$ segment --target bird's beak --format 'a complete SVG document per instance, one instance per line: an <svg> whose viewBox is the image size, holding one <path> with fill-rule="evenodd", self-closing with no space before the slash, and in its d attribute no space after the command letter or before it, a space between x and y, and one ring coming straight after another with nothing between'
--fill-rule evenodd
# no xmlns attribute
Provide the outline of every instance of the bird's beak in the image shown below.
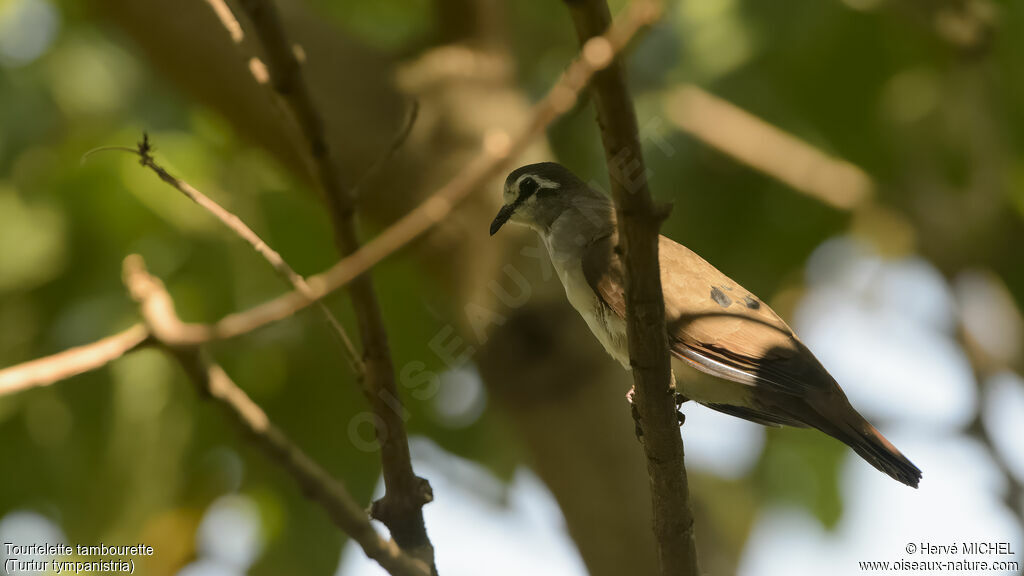
<svg viewBox="0 0 1024 576"><path fill-rule="evenodd" d="M516 207L514 204L509 204L502 207L493 221L490 227L490 235L493 236L509 219L512 215Z"/></svg>

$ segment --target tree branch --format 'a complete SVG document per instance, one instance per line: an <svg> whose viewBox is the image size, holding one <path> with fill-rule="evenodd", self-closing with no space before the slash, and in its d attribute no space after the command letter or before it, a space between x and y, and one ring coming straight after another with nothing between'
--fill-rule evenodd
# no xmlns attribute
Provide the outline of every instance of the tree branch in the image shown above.
<svg viewBox="0 0 1024 576"><path fill-rule="evenodd" d="M400 547L426 562L435 574L434 550L426 531L421 508L433 498L428 481L416 476L413 469L385 326L370 276L365 274L353 278L349 290L362 342L366 384L364 391L377 417L377 438L380 445L385 496L371 507L373 516L385 524ZM343 183L340 171L328 146L321 116L302 76L297 47L289 41L274 4L269 0L243 0L241 4L248 17L263 48L270 82L296 122L308 148L315 178L323 191L333 223L336 245L343 256L351 255L360 248L355 221L355 200L351 190Z"/></svg>
<svg viewBox="0 0 1024 576"><path fill-rule="evenodd" d="M341 343L349 364L360 380L363 378L365 369L353 344L344 328L323 301L315 298L305 279L292 268L279 253L274 250L236 215L223 207L191 185L166 171L153 157L148 135L144 133L143 140L139 142L136 149L118 146L98 148L83 156L83 160L93 153L108 150L123 151L136 154L139 158L141 165L151 170L163 181L207 211L254 249L261 256L267 261L279 276L293 287L297 294L315 305L328 322Z"/></svg>
<svg viewBox="0 0 1024 576"><path fill-rule="evenodd" d="M322 506L335 524L354 539L368 556L390 573L397 576L427 576L431 572L425 563L406 554L393 542L386 541L375 530L367 518L365 512L344 486L305 453L271 422L265 412L240 388L234 383L221 367L208 358L199 346L180 334L184 325L176 315L173 302L160 281L149 274L141 257L133 255L126 258L124 264L124 282L132 297L139 305L146 324L158 344L178 359L187 374L203 394L218 402L228 414L268 456L272 458L294 479L309 498Z"/></svg>
<svg viewBox="0 0 1024 576"><path fill-rule="evenodd" d="M560 79L534 108L531 119L514 138L502 132L489 134L479 154L448 182L370 241L323 273L307 279L315 298L321 298L344 286L440 223L463 201L490 180L500 176L520 154L556 120L573 108L579 95L596 73L609 65L613 56L623 49L640 31L654 20L656 13L638 10L627 14L613 25L604 37L612 51L601 54L580 54L568 67ZM220 338L230 338L247 333L264 325L286 318L307 306L291 292L240 313L231 315L218 322L214 331Z"/></svg>
<svg viewBox="0 0 1024 576"><path fill-rule="evenodd" d="M1000 360L989 358L981 351L981 347L972 337L963 320L963 310L958 310L957 324L955 334L958 344L967 357L975 382L977 393L977 407L974 417L964 432L973 437L985 447L994 463L1007 483L1007 489L1003 496L1003 502L1015 517L1020 525L1024 528L1024 484L1017 477L1004 457L985 421L984 415L989 406L988 397L991 392L990 381L1001 371L1012 371L1013 367Z"/></svg>
<svg viewBox="0 0 1024 576"><path fill-rule="evenodd" d="M0 397L34 387L49 385L83 373L98 369L147 343L150 335L145 326L141 324L136 324L123 331L94 342L66 350L53 355L30 361L0 370Z"/></svg>
<svg viewBox="0 0 1024 576"><path fill-rule="evenodd" d="M665 99L665 111L671 122L704 143L748 166L778 180L792 188L839 209L852 210L870 202L875 192L875 183L861 168L843 159L833 157L803 140L767 122L751 113L696 86L684 85L672 91Z"/></svg>
<svg viewBox="0 0 1024 576"><path fill-rule="evenodd" d="M633 103L626 87L624 71L620 61L615 61L594 79L593 95L615 202L621 246L624 251L627 334L636 394L633 401L643 430L642 442L647 458L653 513L653 522L661 575L698 575L693 519L674 398L658 256L659 226L667 214L667 209L655 205L649 192ZM613 53L607 40L598 36L609 27L611 17L605 0L566 0L584 53L611 58ZM627 9L634 12L660 10L660 3L636 1Z"/></svg>
<svg viewBox="0 0 1024 576"><path fill-rule="evenodd" d="M288 318L318 300L344 287L380 262L439 224L463 201L487 182L501 175L518 156L555 121L570 110L595 73L610 64L611 58L588 58L581 55L569 65L559 80L535 107L528 123L513 137L503 133L494 133L484 143L479 154L448 182L413 209L355 252L344 257L325 272L308 277L309 297L304 297L295 290L243 311L231 314L212 325L189 324L178 337L197 343L240 337L272 323ZM137 324L124 332L84 346L0 370L0 396L36 386L46 385L98 368L141 346L150 335L145 325ZM615 54L626 46L655 16L654 12L630 12L614 24L605 37Z"/></svg>

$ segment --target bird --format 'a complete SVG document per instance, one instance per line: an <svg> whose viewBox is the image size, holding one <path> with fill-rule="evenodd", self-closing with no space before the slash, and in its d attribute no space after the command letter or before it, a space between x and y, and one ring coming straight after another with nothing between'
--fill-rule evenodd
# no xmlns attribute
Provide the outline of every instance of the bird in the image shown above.
<svg viewBox="0 0 1024 576"><path fill-rule="evenodd" d="M903 484L916 488L923 473L853 407L843 390L791 328L768 305L692 251L661 234L658 249L668 338L674 374L684 365L718 378L684 378L676 384L679 395L717 411L771 427L787 426L817 429L849 446L868 463ZM610 198L584 182L563 165L553 162L541 162L520 167L509 173L503 188L503 204L490 226L491 237L508 222L530 228L540 236L569 300L609 355L630 371L626 330L625 275L618 243L616 212Z"/></svg>

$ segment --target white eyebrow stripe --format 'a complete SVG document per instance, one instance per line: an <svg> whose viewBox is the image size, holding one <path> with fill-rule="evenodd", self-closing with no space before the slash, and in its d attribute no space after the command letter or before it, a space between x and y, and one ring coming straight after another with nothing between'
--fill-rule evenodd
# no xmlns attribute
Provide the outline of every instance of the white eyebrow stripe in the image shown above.
<svg viewBox="0 0 1024 576"><path fill-rule="evenodd" d="M533 178L538 184L538 188L555 189L560 188L560 184L536 175L527 173L522 175L515 181L514 188L517 193L523 180L526 178Z"/></svg>

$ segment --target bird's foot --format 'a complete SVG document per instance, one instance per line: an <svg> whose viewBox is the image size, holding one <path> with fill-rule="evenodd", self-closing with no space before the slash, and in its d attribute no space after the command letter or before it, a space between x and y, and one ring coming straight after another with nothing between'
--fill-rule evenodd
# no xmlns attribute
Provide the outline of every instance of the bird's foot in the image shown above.
<svg viewBox="0 0 1024 576"><path fill-rule="evenodd" d="M682 427L685 422L685 416L680 409L682 405L690 400L690 399L677 391L674 391L674 398L678 423L679 427Z"/></svg>
<svg viewBox="0 0 1024 576"><path fill-rule="evenodd" d="M643 433L639 411L634 401L636 393L635 385L628 390L625 397L630 406L635 425L635 433L638 439L642 441ZM685 422L685 415L681 412L680 408L684 403L689 401L689 398L676 391L673 386L673 396L675 404L677 419L679 427L682 427Z"/></svg>
<svg viewBox="0 0 1024 576"><path fill-rule="evenodd" d="M674 392L674 399L677 409L681 407L684 403L690 401L690 399L679 392Z"/></svg>
<svg viewBox="0 0 1024 576"><path fill-rule="evenodd" d="M641 419L637 405L633 402L636 394L636 390L635 386L632 386L626 393L625 397L631 408L631 412L635 426L635 434L638 440L642 442L643 440L643 431L641 425Z"/></svg>

